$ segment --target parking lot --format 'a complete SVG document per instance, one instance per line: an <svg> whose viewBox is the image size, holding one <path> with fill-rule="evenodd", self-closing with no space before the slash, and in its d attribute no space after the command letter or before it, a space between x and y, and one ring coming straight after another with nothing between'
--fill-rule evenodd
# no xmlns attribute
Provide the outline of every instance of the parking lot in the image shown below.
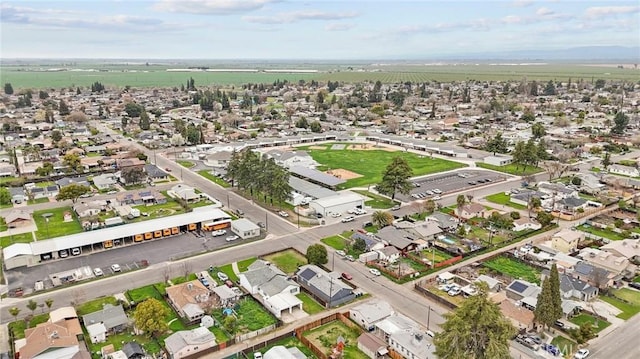
<svg viewBox="0 0 640 359"><path fill-rule="evenodd" d="M452 172L445 174L435 175L419 178L412 180L415 186L409 195L399 195L396 197L404 202L408 202L420 199L437 198L446 194L497 182L506 180L508 176L494 172L481 170L464 169L459 171Z"/></svg>

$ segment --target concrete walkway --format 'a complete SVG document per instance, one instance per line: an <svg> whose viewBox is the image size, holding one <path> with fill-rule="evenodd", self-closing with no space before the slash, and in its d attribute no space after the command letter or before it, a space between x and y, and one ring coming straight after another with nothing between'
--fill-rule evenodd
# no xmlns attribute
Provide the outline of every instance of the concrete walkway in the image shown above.
<svg viewBox="0 0 640 359"><path fill-rule="evenodd" d="M240 272L238 267L237 262L232 262L232 269L236 275L237 277L237 275L241 273Z"/></svg>

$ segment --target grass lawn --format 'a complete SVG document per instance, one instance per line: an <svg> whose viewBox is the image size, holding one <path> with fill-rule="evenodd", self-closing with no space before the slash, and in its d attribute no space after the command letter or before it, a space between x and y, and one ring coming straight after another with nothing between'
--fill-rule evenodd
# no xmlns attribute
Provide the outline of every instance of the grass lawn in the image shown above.
<svg viewBox="0 0 640 359"><path fill-rule="evenodd" d="M439 263L451 258L453 257L449 254L445 252L435 249L436 250L431 249L433 250L423 250L420 255L430 261L435 261L435 263Z"/></svg>
<svg viewBox="0 0 640 359"><path fill-rule="evenodd" d="M620 289L612 291L614 295L619 298L627 301L634 305L639 306L640 306L640 292L637 291L632 289L626 288L622 288Z"/></svg>
<svg viewBox="0 0 640 359"><path fill-rule="evenodd" d="M33 219L37 226L38 230L35 232L37 239L55 238L60 236L69 235L82 232L82 227L71 207L68 206L64 207L60 207L51 209L36 211L33 212ZM70 212L72 216L72 221L68 222L64 222L64 212ZM51 213L48 224L42 214Z"/></svg>
<svg viewBox="0 0 640 359"><path fill-rule="evenodd" d="M4 248L14 243L29 243L33 241L33 236L32 232L26 232L28 233L14 234L13 234L9 236L1 237L0 240L0 247Z"/></svg>
<svg viewBox="0 0 640 359"><path fill-rule="evenodd" d="M552 344L558 347L563 354L564 355L569 355L571 354L578 349L578 344L570 339L567 338L561 335L558 335L552 339L551 344Z"/></svg>
<svg viewBox="0 0 640 359"><path fill-rule="evenodd" d="M540 272L536 269L523 263L517 261L506 257L498 257L483 263L484 266L510 276L516 279L522 279L529 282L539 284L540 282Z"/></svg>
<svg viewBox="0 0 640 359"><path fill-rule="evenodd" d="M351 328L339 321L334 321L305 332L303 335L315 345L326 353L329 353L333 345L337 342L337 339L340 335L345 341L345 345L343 355L344 358L355 359L365 359L369 357L357 348L357 339L360 334L359 330L355 328Z"/></svg>
<svg viewBox="0 0 640 359"><path fill-rule="evenodd" d="M110 296L108 297L104 297L100 298L87 302L86 302L81 305L76 307L76 311L79 317L102 309L104 304L110 304L116 306L118 302L115 297Z"/></svg>
<svg viewBox="0 0 640 359"><path fill-rule="evenodd" d="M39 198L32 200L28 200L27 203L28 205L44 203L48 203L49 202L49 198L45 197L43 198Z"/></svg>
<svg viewBox="0 0 640 359"><path fill-rule="evenodd" d="M610 230L598 228L591 226L580 225L576 228L584 232L612 240L622 240L626 238L620 234Z"/></svg>
<svg viewBox="0 0 640 359"><path fill-rule="evenodd" d="M177 202L171 198L167 198L167 202L162 204L144 205L132 206L132 208L138 209L142 213L147 213L149 216L141 216L133 220L133 222L137 222L152 219L165 217L177 214L180 214L185 212L184 208Z"/></svg>
<svg viewBox="0 0 640 359"><path fill-rule="evenodd" d="M257 302L250 298L245 298L236 305L235 311L237 315L237 323L234 334L251 332L268 326L277 322L276 318ZM219 322L223 322L223 318L222 309L215 309L213 314Z"/></svg>
<svg viewBox="0 0 640 359"><path fill-rule="evenodd" d="M257 260L257 258L256 257L253 257L240 261L237 262L238 269L240 272L244 272L247 271L248 266L249 266Z"/></svg>
<svg viewBox="0 0 640 359"><path fill-rule="evenodd" d="M194 163L190 161L178 160L177 163L186 168L191 168L195 166L195 163Z"/></svg>
<svg viewBox="0 0 640 359"><path fill-rule="evenodd" d="M216 326L215 326L208 328L210 332L212 332L214 335L218 344L221 343L225 342L231 338L220 328Z"/></svg>
<svg viewBox="0 0 640 359"><path fill-rule="evenodd" d="M209 170L202 170L198 171L198 174L219 185L224 188L227 188L231 186L230 183L227 182L220 178L215 176L216 175L211 174Z"/></svg>
<svg viewBox="0 0 640 359"><path fill-rule="evenodd" d="M23 320L19 320L9 323L8 327L11 332L13 332L15 339L21 339L25 337L25 329L32 328L41 323L44 323L49 320L49 313L44 313L46 314L35 315L29 323L29 327L27 327L27 323Z"/></svg>
<svg viewBox="0 0 640 359"><path fill-rule="evenodd" d="M134 341L141 345L145 349L148 354L160 353L161 349L160 344L154 339L145 335L131 335L129 331L117 334L110 334L107 338L105 342L93 344L87 339L87 344L91 353L99 352L102 347L113 343L115 350L121 350L124 344L128 342ZM88 334L85 334L85 338L89 338Z"/></svg>
<svg viewBox="0 0 640 359"><path fill-rule="evenodd" d="M598 319L588 314L580 314L570 319L570 323L571 322L579 326L585 323L591 323L593 327L596 332L600 332L611 324L604 320Z"/></svg>
<svg viewBox="0 0 640 359"><path fill-rule="evenodd" d="M489 169L518 176L535 174L545 171L541 168L532 166L527 166L525 170L522 166L519 166L514 163L503 166L496 166L487 164L480 162L476 162L476 165L481 168Z"/></svg>
<svg viewBox="0 0 640 359"><path fill-rule="evenodd" d="M253 353L248 354L247 358L254 358L254 353L260 352L263 353L267 352L270 349L275 346L283 346L287 348L296 347L302 352L306 355L306 358L311 359L316 359L316 356L312 353L310 349L305 346L302 342L295 337L286 337L272 344Z"/></svg>
<svg viewBox="0 0 640 359"><path fill-rule="evenodd" d="M189 281L196 280L197 278L196 274L195 273L191 273L186 277L182 276L171 279L170 280L173 285L180 284Z"/></svg>
<svg viewBox="0 0 640 359"><path fill-rule="evenodd" d="M493 194L486 197L486 199L490 202L502 205L505 205L516 209L525 210L527 209L527 207L523 205L511 202L510 200L510 196L505 194L504 192L500 192L500 193Z"/></svg>
<svg viewBox="0 0 640 359"><path fill-rule="evenodd" d="M232 264L227 264L220 267L218 267L218 271L221 272L225 273L229 278L231 280L234 282L238 281L238 278L234 271L233 272ZM217 276L215 276L213 277L217 278Z"/></svg>
<svg viewBox="0 0 640 359"><path fill-rule="evenodd" d="M284 272L288 274L292 274L296 272L299 266L307 264L307 259L301 254L296 251L290 249L284 251L272 254L264 257L264 259L273 263Z"/></svg>
<svg viewBox="0 0 640 359"><path fill-rule="evenodd" d="M347 245L346 241L342 236L338 235L333 235L335 236L332 236L321 239L321 242L337 250L342 250L347 247Z"/></svg>
<svg viewBox="0 0 640 359"><path fill-rule="evenodd" d="M129 299L134 302L139 303L149 298L154 298L159 300L163 300L161 293L156 289L155 285L148 285L142 287L127 291L126 293Z"/></svg>
<svg viewBox="0 0 640 359"><path fill-rule="evenodd" d="M311 297L305 293L300 293L295 296L303 302L303 310L310 315L316 314L324 310L325 308L317 302Z"/></svg>
<svg viewBox="0 0 640 359"><path fill-rule="evenodd" d="M622 311L617 317L624 320L628 320L639 312L640 312L640 306L627 303L623 302L623 301L616 298L602 295L604 296L600 296L601 300L610 304Z"/></svg>
<svg viewBox="0 0 640 359"><path fill-rule="evenodd" d="M640 275L639 275L635 277L633 281L633 282L640 283Z"/></svg>
<svg viewBox="0 0 640 359"><path fill-rule="evenodd" d="M387 209L391 208L397 204L397 203L389 198L380 195L364 190L355 190L354 192L370 198L369 200L365 201L365 205L371 207L375 209Z"/></svg>
<svg viewBox="0 0 640 359"><path fill-rule="evenodd" d="M382 178L382 174L388 164L392 162L393 158L400 157L406 159L413 172L414 176L424 175L441 172L458 168L467 167L463 164L437 158L431 158L407 152L396 151L372 150L337 150L327 149L323 150L311 149L308 146L299 148L306 150L312 157L326 169L336 169L340 168L349 170L363 176L351 179L340 185L339 188L346 188L366 186L370 184L379 183ZM330 144L326 147L330 149ZM351 144L344 144L348 146Z"/></svg>

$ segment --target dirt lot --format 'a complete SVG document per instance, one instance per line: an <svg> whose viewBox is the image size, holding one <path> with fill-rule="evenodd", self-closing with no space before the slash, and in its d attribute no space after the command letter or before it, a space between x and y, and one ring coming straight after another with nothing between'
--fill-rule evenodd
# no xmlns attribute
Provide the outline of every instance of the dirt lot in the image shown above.
<svg viewBox="0 0 640 359"><path fill-rule="evenodd" d="M363 176L357 173L344 169L333 169L325 172L328 174L331 175L341 179L347 180L355 178L363 177Z"/></svg>
<svg viewBox="0 0 640 359"><path fill-rule="evenodd" d="M364 144L352 144L350 145L345 149L350 150L383 150L391 152L396 152L399 150L384 146L377 146L372 144L366 143L362 143Z"/></svg>

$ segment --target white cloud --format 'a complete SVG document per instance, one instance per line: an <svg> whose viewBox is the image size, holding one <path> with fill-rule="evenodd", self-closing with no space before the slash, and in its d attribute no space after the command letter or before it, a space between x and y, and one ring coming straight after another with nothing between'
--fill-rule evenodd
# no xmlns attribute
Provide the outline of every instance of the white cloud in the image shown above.
<svg viewBox="0 0 640 359"><path fill-rule="evenodd" d="M305 10L303 11L298 11L281 13L271 16L243 16L242 19L248 22L264 24L279 24L292 23L307 20L338 20L357 17L359 15L354 12L337 13L312 10Z"/></svg>
<svg viewBox="0 0 640 359"><path fill-rule="evenodd" d="M216 15L225 15L237 13L248 12L260 9L266 5L272 3L280 1L278 0L161 0L153 6L156 10L161 11L176 13L203 14Z"/></svg>
<svg viewBox="0 0 640 359"><path fill-rule="evenodd" d="M516 0L512 2L512 6L517 7L527 7L533 5L534 2L530 0Z"/></svg>
<svg viewBox="0 0 640 359"><path fill-rule="evenodd" d="M622 14L631 14L635 13L640 12L640 6L605 6L601 7L590 7L586 9L585 14L586 17L591 19L617 15Z"/></svg>
<svg viewBox="0 0 640 359"><path fill-rule="evenodd" d="M507 15L501 19L501 22L505 24L519 24L523 23L527 21L526 19L520 16L514 15Z"/></svg>
<svg viewBox="0 0 640 359"><path fill-rule="evenodd" d="M325 26L325 30L330 31L346 31L351 29L355 27L355 25L350 23L330 23Z"/></svg>
<svg viewBox="0 0 640 359"><path fill-rule="evenodd" d="M550 10L551 9L544 7L542 7L538 9L537 8L536 15L540 16L544 16L553 15L554 13L554 11Z"/></svg>

